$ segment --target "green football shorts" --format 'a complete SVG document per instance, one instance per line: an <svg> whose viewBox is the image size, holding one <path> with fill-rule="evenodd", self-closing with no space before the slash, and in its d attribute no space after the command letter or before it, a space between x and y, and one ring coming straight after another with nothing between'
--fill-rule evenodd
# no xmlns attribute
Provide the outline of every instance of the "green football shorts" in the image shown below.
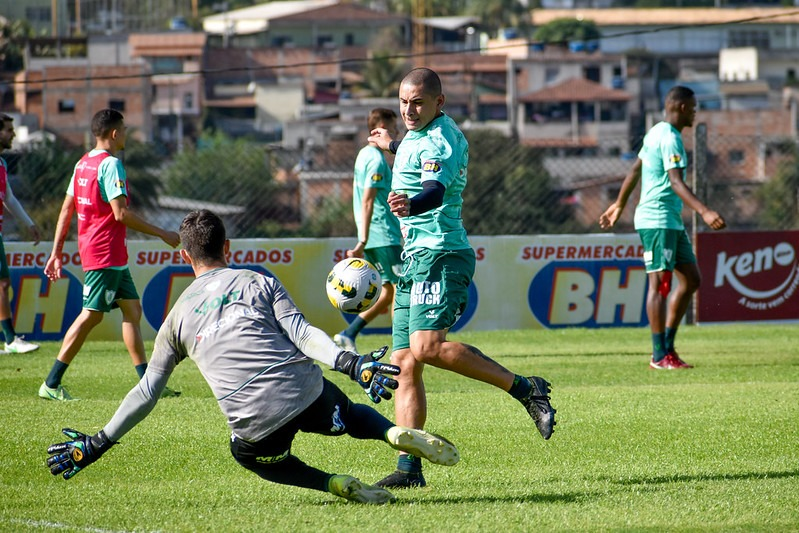
<svg viewBox="0 0 799 533"><path fill-rule="evenodd" d="M410 335L416 331L435 331L446 330L454 325L466 307L468 298L468 289L475 270L475 253L471 248L453 251L423 250L405 258L403 272L398 281L395 299L392 334L393 350L410 348Z"/></svg>
<svg viewBox="0 0 799 533"><path fill-rule="evenodd" d="M366 249L364 252L365 259L372 263L381 275L382 284L390 283L395 285L402 271L402 261L401 257L402 247L398 245Z"/></svg>
<svg viewBox="0 0 799 533"><path fill-rule="evenodd" d="M120 270L112 269L99 269L85 272L85 277L83 289L83 308L106 313L117 307L117 300L138 300L139 296L128 267Z"/></svg>
<svg viewBox="0 0 799 533"><path fill-rule="evenodd" d="M696 263L696 259L686 230L662 229L640 229L638 231L644 250L645 269L647 273L663 271L673 271L677 264L683 264Z"/></svg>

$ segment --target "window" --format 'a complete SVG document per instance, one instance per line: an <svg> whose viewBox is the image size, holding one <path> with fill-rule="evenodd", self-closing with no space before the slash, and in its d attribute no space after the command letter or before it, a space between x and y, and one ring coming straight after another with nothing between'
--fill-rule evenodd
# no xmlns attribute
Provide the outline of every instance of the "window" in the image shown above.
<svg viewBox="0 0 799 533"><path fill-rule="evenodd" d="M741 150L730 150L728 153L728 160L731 165L739 165L743 163L745 158L745 153Z"/></svg>
<svg viewBox="0 0 799 533"><path fill-rule="evenodd" d="M559 67L546 67L545 72L545 84L549 84L553 82L558 78L559 74Z"/></svg>
<svg viewBox="0 0 799 533"><path fill-rule="evenodd" d="M597 66L586 66L583 70L585 79L599 83L601 77L600 68Z"/></svg>
<svg viewBox="0 0 799 533"><path fill-rule="evenodd" d="M52 17L51 16L51 7L29 7L25 8L25 17L27 21L32 22L50 22Z"/></svg>
<svg viewBox="0 0 799 533"><path fill-rule="evenodd" d="M344 39L344 44L347 46L353 46L355 43L355 39L353 34L351 33L346 33Z"/></svg>
<svg viewBox="0 0 799 533"><path fill-rule="evenodd" d="M74 99L65 99L63 100L59 100L58 107L59 113L75 113L75 103Z"/></svg>
<svg viewBox="0 0 799 533"><path fill-rule="evenodd" d="M755 47L761 50L770 50L770 43L769 34L767 31L759 30L732 30L729 35L729 48L742 47Z"/></svg>
<svg viewBox="0 0 799 533"><path fill-rule="evenodd" d="M124 113L125 109L125 102L124 100L116 99L110 99L109 102L108 107L111 109Z"/></svg>
<svg viewBox="0 0 799 533"><path fill-rule="evenodd" d="M317 37L317 43L316 43L318 47L322 47L329 46L334 44L334 40L332 36L330 35L321 35Z"/></svg>
<svg viewBox="0 0 799 533"><path fill-rule="evenodd" d="M183 96L183 110L194 110L194 95L190 92L186 92Z"/></svg>
<svg viewBox="0 0 799 533"><path fill-rule="evenodd" d="M150 61L153 73L156 74L183 73L183 63L176 57L150 57Z"/></svg>

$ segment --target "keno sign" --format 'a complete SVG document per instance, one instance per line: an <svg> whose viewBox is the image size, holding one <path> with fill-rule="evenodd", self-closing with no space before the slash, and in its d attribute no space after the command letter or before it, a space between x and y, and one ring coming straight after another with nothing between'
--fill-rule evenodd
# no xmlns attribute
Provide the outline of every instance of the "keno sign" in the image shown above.
<svg viewBox="0 0 799 533"><path fill-rule="evenodd" d="M779 232L734 232L700 233L697 240L698 259L703 278L702 286L698 292L698 307L697 320L701 322L782 320L799 320L799 261L796 254L799 249L799 231Z"/></svg>

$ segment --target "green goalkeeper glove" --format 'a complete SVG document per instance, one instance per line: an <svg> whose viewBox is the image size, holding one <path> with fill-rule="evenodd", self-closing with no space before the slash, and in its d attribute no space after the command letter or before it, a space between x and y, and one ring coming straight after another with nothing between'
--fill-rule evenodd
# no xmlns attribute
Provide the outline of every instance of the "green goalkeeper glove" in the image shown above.
<svg viewBox="0 0 799 533"><path fill-rule="evenodd" d="M337 358L334 369L348 375L362 387L369 398L375 403L379 403L383 399L389 400L392 396L388 389L394 389L398 388L398 382L387 375L399 375L401 369L397 366L378 362L385 354L389 347L385 346L366 355L360 355L347 351L342 351Z"/></svg>
<svg viewBox="0 0 799 533"><path fill-rule="evenodd" d="M65 428L61 431L72 440L50 445L46 451L51 455L47 460L47 465L54 476L63 472L64 479L69 479L87 466L99 459L115 442L110 441L102 430L93 436L89 436L73 429Z"/></svg>

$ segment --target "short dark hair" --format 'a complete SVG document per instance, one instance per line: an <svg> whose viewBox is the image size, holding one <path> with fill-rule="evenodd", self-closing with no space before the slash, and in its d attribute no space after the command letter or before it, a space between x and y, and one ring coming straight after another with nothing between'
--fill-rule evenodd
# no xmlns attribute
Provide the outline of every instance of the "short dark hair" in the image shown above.
<svg viewBox="0 0 799 533"><path fill-rule="evenodd" d="M693 90L684 86L678 85L671 88L666 95L665 101L686 102L692 98L695 94Z"/></svg>
<svg viewBox="0 0 799 533"><path fill-rule="evenodd" d="M396 123L397 115L395 111L387 108L375 108L370 111L367 121L367 124L370 131L376 128L379 124L383 123L384 124L393 122Z"/></svg>
<svg viewBox="0 0 799 533"><path fill-rule="evenodd" d="M415 86L420 86L423 88L423 92L436 97L442 94L442 86L440 78L433 70L423 67L412 69L403 79L401 84L407 84Z"/></svg>
<svg viewBox="0 0 799 533"><path fill-rule="evenodd" d="M4 124L7 122L13 122L14 118L9 115L4 113L0 113L0 123Z"/></svg>
<svg viewBox="0 0 799 533"><path fill-rule="evenodd" d="M179 231L182 246L195 262L202 264L207 264L225 260L224 251L224 244L226 240L226 232L223 221L214 213L206 209L191 211L184 218L180 226Z"/></svg>
<svg viewBox="0 0 799 533"><path fill-rule="evenodd" d="M93 135L97 138L106 138L113 129L117 128L123 123L124 119L123 115L119 111L112 109L102 109L93 116L91 124L91 130Z"/></svg>

